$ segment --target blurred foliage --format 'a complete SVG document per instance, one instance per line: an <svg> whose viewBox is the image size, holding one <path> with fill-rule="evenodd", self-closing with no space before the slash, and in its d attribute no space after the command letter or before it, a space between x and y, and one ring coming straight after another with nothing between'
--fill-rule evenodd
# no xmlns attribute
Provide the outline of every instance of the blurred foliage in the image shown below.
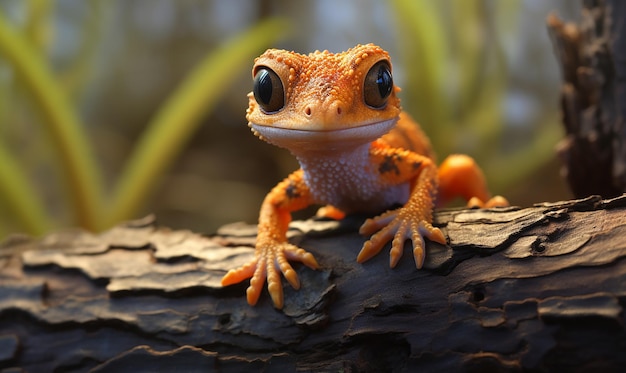
<svg viewBox="0 0 626 373"><path fill-rule="evenodd" d="M403 105L424 127L441 159L453 152L467 153L479 160L494 192L512 197L512 202L567 196L559 184L552 193L547 191L558 177L552 149L560 135L557 106L558 74L551 51L546 33L535 34L527 25L542 26L548 9L572 8L570 0L549 0L550 5L530 0L393 0L385 3L374 0L326 0L303 2L284 0L159 0L0 0L0 237L15 230L38 235L56 227L80 226L98 230L122 220L154 212L165 226L208 232L231 220L255 221L262 198L272 186L298 165L290 154L252 137L245 123L246 94L251 88L250 69L254 57L268 47L292 49L304 53L317 49L344 50L358 43L373 42L390 51L394 64L394 78L400 85ZM522 23L521 13L534 22Z"/></svg>
<svg viewBox="0 0 626 373"><path fill-rule="evenodd" d="M78 223L88 229L98 229L98 215L102 204L101 182L96 174L98 170L89 147L87 138L84 132L85 128L72 108L64 91L42 56L41 49L37 49L38 36L34 26L26 26L26 34L21 34L12 28L7 19L0 15L0 53L5 57L21 87L28 93L39 110L43 126L47 128L60 161L61 171L67 179L67 185L73 198L74 212ZM40 233L43 228L51 225L39 209L35 214L28 215L22 210L29 206L25 198L29 200L31 209L37 199L37 195L26 195L30 190L25 188L25 178L17 167L12 167L12 175L5 175L4 180L0 180L0 184L8 184L6 177L13 178L19 182L22 193L12 195L7 193L16 189L7 188L3 197L19 216L29 217L25 222L30 227L35 229L34 233ZM30 12L39 23L43 24L46 10L41 1L31 1L31 9L37 9ZM15 164L6 153L4 159L10 164ZM29 35L36 39L28 39Z"/></svg>
<svg viewBox="0 0 626 373"><path fill-rule="evenodd" d="M269 46L288 25L282 21L268 20L212 52L188 75L178 88L157 112L137 146L123 173L113 196L111 214L106 221L108 225L133 217L144 203L147 195L157 179L173 161L208 111L214 108L223 93L219 87L226 86L235 74L245 68L263 46Z"/></svg>
<svg viewBox="0 0 626 373"><path fill-rule="evenodd" d="M101 189L100 170L94 159L93 149L85 132L87 127L81 122L77 109L73 107L67 93L67 89L57 77L43 51L52 40L47 38L49 34L45 29L52 20L52 2L43 0L31 0L26 5L27 11L24 29L19 31L4 15L0 13L0 53L12 75L3 82L3 97L9 97L9 85L16 85L27 94L39 116L39 125L45 128L58 159L53 165L59 168L52 171L62 175L73 210L72 220L63 225L76 225L92 230L99 230L136 215L159 178L180 152L202 120L214 107L223 92L215 87L226 86L235 72L242 70L259 51L271 44L287 26L284 21L268 19L212 51L190 73L164 103L146 129L123 172L112 198L108 200ZM10 134L6 133L0 145L0 197L9 214L2 214L1 218L32 234L41 234L55 225L54 219L45 210L44 204L32 187L19 162L6 147ZM1 116L4 123L12 123L11 108L3 105ZM66 72L66 76L79 76L82 69L81 58L73 70ZM88 35L83 42L88 45L93 42L93 37ZM89 55L89 48L85 47L84 59ZM87 35L95 30L87 28ZM74 83L81 79L69 79Z"/></svg>
<svg viewBox="0 0 626 373"><path fill-rule="evenodd" d="M506 36L518 32L518 19L523 1L446 0L437 2L426 0L392 0L392 4L399 28L399 43L407 47L401 49L400 57L407 70L403 100L405 109L414 115L430 137L435 149L442 156L457 152L466 152L474 156L483 169L493 190L502 192L519 182L553 158L555 144L561 135L561 129L556 124L556 115L552 118L554 125L539 127L536 135L522 146L511 148L503 139L506 121L503 111L507 94L509 72L503 45Z"/></svg>

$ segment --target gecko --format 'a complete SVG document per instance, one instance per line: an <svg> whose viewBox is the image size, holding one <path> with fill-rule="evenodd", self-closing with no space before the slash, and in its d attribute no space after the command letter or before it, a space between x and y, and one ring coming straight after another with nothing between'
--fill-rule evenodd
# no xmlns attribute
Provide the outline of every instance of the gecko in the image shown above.
<svg viewBox="0 0 626 373"><path fill-rule="evenodd" d="M276 146L288 149L298 160L300 168L276 185L263 200L260 210L254 258L245 265L227 272L221 282L224 287L250 279L246 294L249 305L256 305L266 281L274 307L282 309L284 302L281 274L294 289L300 289L300 281L289 261L298 261L313 269L319 269L319 264L311 253L288 242L286 235L292 212L314 205L320 205L317 215L340 220L347 214L360 213L372 215L361 226L359 232L368 237L355 260L362 263L375 256L390 242L389 265L394 268L403 254L405 242L411 240L416 269L422 268L425 258L425 239L446 245L446 238L440 229L432 225L434 207L456 198L464 198L471 207L507 206L509 201L500 196L490 197L483 173L471 157L459 154L449 155L438 168L430 141L420 128L401 107L398 95L400 88L393 84L391 57L384 49L373 44L356 46L344 52L316 51L307 55L285 50L269 49L255 59L252 70L253 90L248 95L249 104L246 114L248 125L258 138Z"/></svg>

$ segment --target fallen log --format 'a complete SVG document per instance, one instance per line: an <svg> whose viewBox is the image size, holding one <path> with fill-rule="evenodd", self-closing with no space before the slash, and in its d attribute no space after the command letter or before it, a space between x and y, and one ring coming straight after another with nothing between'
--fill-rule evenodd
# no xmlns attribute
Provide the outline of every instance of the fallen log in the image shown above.
<svg viewBox="0 0 626 373"><path fill-rule="evenodd" d="M488 210L447 209L435 212L435 222L450 239L446 246L427 241L427 257L423 270L417 270L408 252L395 269L388 267L388 255L384 252L362 265L354 260L364 240L356 231L364 217L351 216L343 221L295 221L291 226L289 239L315 254L322 268L318 271L295 265L303 287L295 292L285 283L285 307L281 312L274 309L266 293L255 307L246 305L244 284L223 288L218 282L227 270L250 260L256 227L240 223L223 227L212 237L158 226L152 218L131 222L97 235L81 231L56 232L38 240L14 235L0 245L0 369L19 368L29 372L72 371L118 372L155 371L399 371L486 370L509 371L533 370L566 371L615 370L626 365L624 318L626 294L626 195L608 200L592 197L579 200Z"/></svg>

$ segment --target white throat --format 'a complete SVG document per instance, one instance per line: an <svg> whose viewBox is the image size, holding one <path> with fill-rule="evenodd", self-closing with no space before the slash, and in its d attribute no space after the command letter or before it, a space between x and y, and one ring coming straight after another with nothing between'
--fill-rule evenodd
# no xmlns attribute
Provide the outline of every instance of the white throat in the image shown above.
<svg viewBox="0 0 626 373"><path fill-rule="evenodd" d="M372 163L369 155L370 143L386 133L395 125L397 118L345 129L326 131L311 131L274 126L264 126L251 123L250 127L266 141L289 150L297 158L304 173L305 180L316 204L330 204L346 212L379 212L397 203L405 203L408 197L408 184L392 186L384 184L381 180L380 173Z"/></svg>
<svg viewBox="0 0 626 373"><path fill-rule="evenodd" d="M381 212L395 204L404 204L408 198L409 190L408 184L391 186L382 182L379 171L371 161L369 152L370 144L368 143L351 149L324 155L319 153L301 152L294 152L304 173L305 180L316 203L324 205L330 204L348 213L354 212L375 213Z"/></svg>

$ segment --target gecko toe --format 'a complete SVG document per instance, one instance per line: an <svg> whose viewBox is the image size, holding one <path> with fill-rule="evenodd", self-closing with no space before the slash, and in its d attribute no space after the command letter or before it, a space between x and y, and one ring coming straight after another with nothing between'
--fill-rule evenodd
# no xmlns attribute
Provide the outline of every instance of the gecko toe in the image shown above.
<svg viewBox="0 0 626 373"><path fill-rule="evenodd" d="M357 257L357 262L362 263L368 260L377 254L382 250L383 246L393 238L395 230L395 225L388 225L378 232L372 236L369 240L365 242L362 248Z"/></svg>
<svg viewBox="0 0 626 373"><path fill-rule="evenodd" d="M272 281L268 277L268 291L273 302L275 309L282 309L284 300L282 284L281 285L279 277L278 282Z"/></svg>
<svg viewBox="0 0 626 373"><path fill-rule="evenodd" d="M221 280L221 285L226 286L238 283L253 276L257 266L257 260L256 258L239 268L230 270L225 274Z"/></svg>
<svg viewBox="0 0 626 373"><path fill-rule="evenodd" d="M415 264L417 269L422 269L425 259L425 243L422 235L419 230L414 230L412 234L413 256L414 256Z"/></svg>
<svg viewBox="0 0 626 373"><path fill-rule="evenodd" d="M447 242L446 237L440 229L432 226L433 225L429 225L424 227L420 227L420 233L422 233L422 236L427 238L431 241L439 243L446 246Z"/></svg>
<svg viewBox="0 0 626 373"><path fill-rule="evenodd" d="M397 214L397 210L390 210L376 217L368 219L363 223L358 232L362 235L371 235L380 230L391 223L395 218Z"/></svg>
<svg viewBox="0 0 626 373"><path fill-rule="evenodd" d="M509 203L507 199L499 195L497 195L488 200L485 204L485 207L489 208L494 207L505 207L509 206Z"/></svg>

